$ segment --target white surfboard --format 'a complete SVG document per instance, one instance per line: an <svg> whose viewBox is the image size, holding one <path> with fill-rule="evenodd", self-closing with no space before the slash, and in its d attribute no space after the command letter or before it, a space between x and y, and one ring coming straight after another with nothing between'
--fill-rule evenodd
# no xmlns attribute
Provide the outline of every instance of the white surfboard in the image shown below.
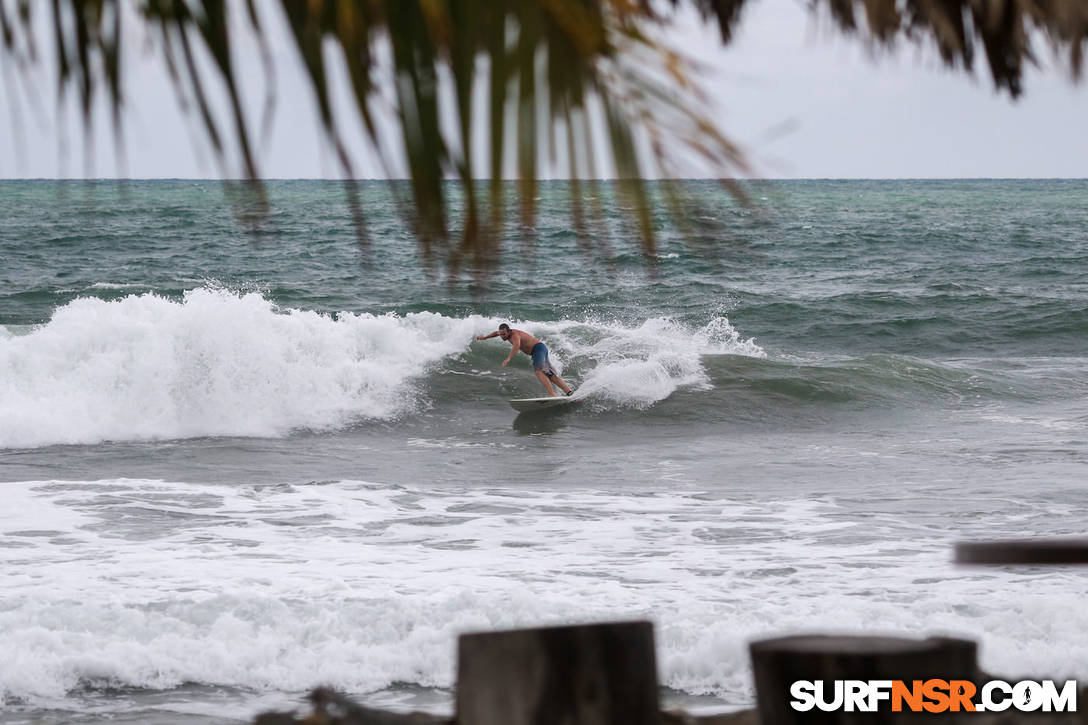
<svg viewBox="0 0 1088 725"><path fill-rule="evenodd" d="M577 402L577 398L561 395L556 397L549 397L518 399L513 399L509 400L510 405L517 411L521 413L556 408L572 403Z"/></svg>

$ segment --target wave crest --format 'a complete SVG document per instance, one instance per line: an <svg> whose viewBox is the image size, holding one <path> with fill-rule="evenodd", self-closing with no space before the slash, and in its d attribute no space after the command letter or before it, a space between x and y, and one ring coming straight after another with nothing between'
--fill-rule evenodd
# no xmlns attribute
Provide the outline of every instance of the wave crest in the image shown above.
<svg viewBox="0 0 1088 725"><path fill-rule="evenodd" d="M479 320L453 320L428 312L403 316L342 313L335 316L279 307L259 294L200 288L189 291L178 301L147 293L110 301L81 297L58 309L48 323L27 333L0 340L0 447L25 447L52 444L226 435L281 436L293 429L330 429L361 419L391 419L413 408L417 400L412 383L431 364L464 348Z"/></svg>

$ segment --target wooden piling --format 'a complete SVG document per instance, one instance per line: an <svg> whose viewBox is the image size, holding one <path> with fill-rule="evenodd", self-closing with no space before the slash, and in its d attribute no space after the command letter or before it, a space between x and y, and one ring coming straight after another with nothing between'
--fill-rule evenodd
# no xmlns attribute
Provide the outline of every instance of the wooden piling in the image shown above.
<svg viewBox="0 0 1088 725"><path fill-rule="evenodd" d="M979 542L958 542L955 548L955 560L958 564L981 565L1081 565L1088 564L1088 539L1031 539Z"/></svg>
<svg viewBox="0 0 1088 725"><path fill-rule="evenodd" d="M459 637L456 717L457 725L659 725L658 685L652 623L642 621L468 634Z"/></svg>

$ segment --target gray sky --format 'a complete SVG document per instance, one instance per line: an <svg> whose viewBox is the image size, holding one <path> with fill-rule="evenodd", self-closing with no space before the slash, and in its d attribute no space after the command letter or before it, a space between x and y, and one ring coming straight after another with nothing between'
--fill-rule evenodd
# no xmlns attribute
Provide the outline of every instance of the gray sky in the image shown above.
<svg viewBox="0 0 1088 725"><path fill-rule="evenodd" d="M716 106L711 112L722 130L746 150L759 176L770 178L1039 177L1088 177L1088 135L1082 130L1088 114L1088 86L1072 84L1065 70L1053 68L1028 73L1025 95L1017 102L996 93L983 62L972 76L942 68L933 49L902 45L895 54L869 51L861 41L842 37L825 18L813 17L797 0L762 0L747 7L736 40L723 50L714 29L685 14L667 37L675 46L708 66L703 84ZM120 175L135 177L220 177L193 122L183 117L160 60L137 43L126 67L130 102L125 119L126 162ZM54 89L48 72L40 73L19 91L21 124L12 121L13 72L7 67L0 82L0 178L37 177L81 177L87 174L82 133L74 113L59 121L53 110ZM339 177L339 170L320 136L309 92L287 43L277 43L277 104L270 137L260 145L263 175L280 178ZM108 119L103 115L96 131L91 176L119 176ZM246 52L244 69L256 82L249 84L251 107L259 110L264 91L264 76L255 52ZM352 142L359 177L376 177L385 175L375 156L356 140ZM340 102L342 121L358 137L348 104ZM228 176L241 175L232 156ZM1050 53L1040 46L1045 61ZM26 94L38 99L28 104Z"/></svg>

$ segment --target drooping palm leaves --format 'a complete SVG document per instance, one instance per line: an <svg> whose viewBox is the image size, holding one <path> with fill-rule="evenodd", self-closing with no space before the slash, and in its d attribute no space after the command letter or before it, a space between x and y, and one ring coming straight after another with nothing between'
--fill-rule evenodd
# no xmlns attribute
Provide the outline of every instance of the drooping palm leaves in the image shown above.
<svg viewBox="0 0 1088 725"><path fill-rule="evenodd" d="M870 0L857 4L844 0L827 0L827 4L839 26L850 33L864 25L875 39L886 44L900 36L933 38L944 62L951 66L960 64L969 71L974 63L976 43L981 44L996 88L1007 90L1014 98L1021 94L1024 66L1036 60L1031 40L1032 30L1040 30L1056 48L1067 48L1070 68L1078 78L1082 68L1084 43L1088 35L1088 4L1079 0L911 0L901 5L894 2Z"/></svg>
<svg viewBox="0 0 1088 725"><path fill-rule="evenodd" d="M612 175L648 252L655 248L646 175L674 176L678 148L703 160L709 173L725 178L746 167L741 152L711 123L687 62L661 42L669 5L640 0L169 0L50 0L49 14L34 13L31 0L0 0L1 61L23 70L40 61L35 23L49 22L54 45L59 93L76 92L84 123L89 126L97 93L104 93L119 131L122 106L141 102L125 96L123 51L124 18L137 17L154 35L184 108L192 111L221 164L236 147L244 175L260 190L260 173L241 87L255 81L238 75L237 13L255 33L268 66L270 23L284 22L314 92L319 118L346 177L356 175L345 138L359 132L378 150L392 145L375 118L374 101L385 90L392 90L402 150L410 181L410 214L425 260L446 261L452 271L468 268L484 274L499 261L508 190L501 180L512 168L518 180L515 197L525 237L531 234L541 162L559 165L572 179L572 227L584 231L588 213L582 206L579 181ZM1025 63L1033 61L1033 28L1068 53L1070 68L1079 75L1088 28L1088 2L1077 0L807 0L813 11L828 10L841 29L887 44L904 37L934 43L947 64L971 69L980 44L997 88L1019 96ZM362 128L345 128L332 111L329 55L345 66ZM728 43L743 15L746 0L688 0ZM464 212L452 219L447 207L448 178L459 180ZM226 113L210 100L209 81L226 90ZM364 213L354 194L349 194L361 237L365 229ZM661 188L678 213L683 206L667 185ZM602 149L612 168L598 169L594 160Z"/></svg>

